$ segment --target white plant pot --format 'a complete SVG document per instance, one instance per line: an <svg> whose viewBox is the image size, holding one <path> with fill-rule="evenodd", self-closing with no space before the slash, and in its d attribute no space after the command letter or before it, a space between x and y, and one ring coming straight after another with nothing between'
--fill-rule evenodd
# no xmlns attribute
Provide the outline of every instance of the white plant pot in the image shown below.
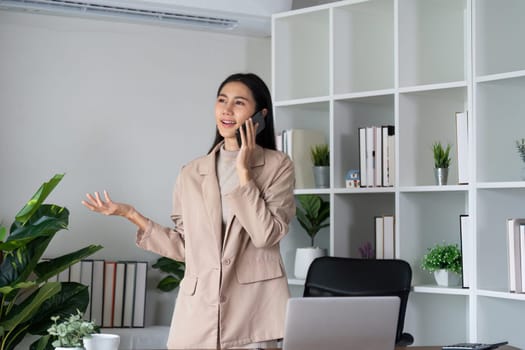
<svg viewBox="0 0 525 350"><path fill-rule="evenodd" d="M434 271L434 277L438 286L455 286L459 285L460 279L460 275L457 274L453 272L443 269L439 270Z"/></svg>
<svg viewBox="0 0 525 350"><path fill-rule="evenodd" d="M83 340L85 350L118 350L120 342L120 336L116 334L97 333L92 335L89 337L84 337Z"/></svg>
<svg viewBox="0 0 525 350"><path fill-rule="evenodd" d="M315 247L310 247L306 248L297 248L296 251L294 271L295 277L298 279L305 279L307 275L308 269L313 260L319 257L326 256L326 249Z"/></svg>

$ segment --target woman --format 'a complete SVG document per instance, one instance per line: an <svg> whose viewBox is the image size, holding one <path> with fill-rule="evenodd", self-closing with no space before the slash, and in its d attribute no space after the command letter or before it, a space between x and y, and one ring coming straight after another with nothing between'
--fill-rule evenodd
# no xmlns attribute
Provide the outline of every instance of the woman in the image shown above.
<svg viewBox="0 0 525 350"><path fill-rule="evenodd" d="M137 245L160 255L185 262L186 269L177 298L167 346L174 349L190 348L275 347L276 340L283 337L285 312L289 291L278 244L287 232L290 220L295 214L293 164L286 155L275 150L275 142L271 96L265 83L255 74L233 74L219 86L215 108L216 136L213 146L207 155L194 160L182 168L175 184L172 219L176 227L168 228L151 221L128 204L113 202L105 191L103 200L98 193L87 195L88 200L81 202L91 210L105 214L123 216L138 226ZM260 111L264 119L265 127L256 134L259 123L254 124L250 117ZM235 136L240 133L240 144Z"/></svg>

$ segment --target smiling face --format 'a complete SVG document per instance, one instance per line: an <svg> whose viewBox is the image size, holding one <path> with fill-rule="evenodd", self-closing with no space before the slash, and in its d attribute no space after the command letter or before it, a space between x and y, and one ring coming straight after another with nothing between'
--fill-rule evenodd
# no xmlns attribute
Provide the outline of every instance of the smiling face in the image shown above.
<svg viewBox="0 0 525 350"><path fill-rule="evenodd" d="M215 115L217 127L220 134L225 140L226 149L237 149L236 130L248 119L256 112L256 103L252 93L246 85L240 82L234 81L224 85L218 94L215 106Z"/></svg>

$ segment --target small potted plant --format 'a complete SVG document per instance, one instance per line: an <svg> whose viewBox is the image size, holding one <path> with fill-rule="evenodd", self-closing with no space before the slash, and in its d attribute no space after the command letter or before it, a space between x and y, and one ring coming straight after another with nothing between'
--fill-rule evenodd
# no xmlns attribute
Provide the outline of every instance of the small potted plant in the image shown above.
<svg viewBox="0 0 525 350"><path fill-rule="evenodd" d="M295 260L295 274L296 278L304 279L311 263L315 258L326 255L325 249L314 246L315 241L315 237L322 228L329 226L328 220L330 216L330 202L323 200L319 195L298 195L296 197L299 203L296 212L297 218L301 226L308 235L311 241L310 247L302 248L297 248Z"/></svg>
<svg viewBox="0 0 525 350"><path fill-rule="evenodd" d="M84 350L83 341L84 337L89 336L97 331L93 322L86 321L82 319L82 313L77 309L77 313L71 315L59 324L60 316L54 316L50 318L54 323L47 330L48 334L56 339L52 343L56 350Z"/></svg>
<svg viewBox="0 0 525 350"><path fill-rule="evenodd" d="M423 256L421 266L423 269L433 273L438 285L443 286L457 286L460 280L460 275L462 271L462 259L461 252L457 244L444 244L437 244L433 247L428 249L428 253Z"/></svg>
<svg viewBox="0 0 525 350"><path fill-rule="evenodd" d="M435 142L432 147L433 151L434 161L434 170L436 182L439 185L446 185L448 178L448 172L451 160L450 155L451 147L450 143L445 146L440 142Z"/></svg>
<svg viewBox="0 0 525 350"><path fill-rule="evenodd" d="M520 156L524 163L521 173L521 179L524 180L525 180L525 138L520 139L522 140L517 140L516 143L517 150Z"/></svg>
<svg viewBox="0 0 525 350"><path fill-rule="evenodd" d="M330 188L330 172L329 168L330 162L330 157L329 146L326 144L319 144L313 146L310 151L313 168L315 184L317 188Z"/></svg>

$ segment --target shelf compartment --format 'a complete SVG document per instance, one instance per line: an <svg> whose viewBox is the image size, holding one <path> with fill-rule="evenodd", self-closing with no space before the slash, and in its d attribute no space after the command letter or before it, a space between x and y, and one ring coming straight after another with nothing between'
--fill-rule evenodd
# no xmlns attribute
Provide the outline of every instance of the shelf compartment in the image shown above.
<svg viewBox="0 0 525 350"><path fill-rule="evenodd" d="M525 70L525 46L519 43L523 43L523 34L525 31L525 22L523 19L523 13L525 13L525 2L521 0L478 0L474 2L474 19L475 31L474 31L476 70L476 76L487 75L521 70Z"/></svg>
<svg viewBox="0 0 525 350"><path fill-rule="evenodd" d="M298 16L273 16L273 32L279 32L278 36L272 36L273 52L279 52L278 56L274 55L274 99L278 101L323 96L329 95L329 9L307 12Z"/></svg>
<svg viewBox="0 0 525 350"><path fill-rule="evenodd" d="M374 0L344 6L334 7L333 11L334 25L334 94L373 90L394 88L394 13L393 0Z"/></svg>
<svg viewBox="0 0 525 350"><path fill-rule="evenodd" d="M525 105L522 100L525 95L525 77L519 77L510 79L483 82L476 85L475 103L477 114L477 129L476 133L477 145L477 181L482 182L504 182L519 181L521 170L524 165L517 151L515 141L525 137Z"/></svg>
<svg viewBox="0 0 525 350"><path fill-rule="evenodd" d="M435 184L433 169L434 165L432 149L432 144L437 141L452 144L451 156L452 160L448 177L448 184L453 185L457 184L458 179L457 168L456 128L455 113L467 110L468 103L467 88L463 87L456 88L404 93L399 95L399 130L395 130L399 146L398 176L400 186L429 186Z"/></svg>
<svg viewBox="0 0 525 350"><path fill-rule="evenodd" d="M411 264L413 272L413 285L435 284L433 275L420 267L423 255L427 253L427 249L444 242L448 244L460 243L460 235L459 216L468 213L468 192L432 192L430 193L400 193L399 202L401 213L410 213L410 215L404 214L398 221L398 233L396 238L402 242L399 257Z"/></svg>
<svg viewBox="0 0 525 350"><path fill-rule="evenodd" d="M511 345L521 349L525 348L525 339L523 336L523 325L525 322L525 302L518 300L513 300L484 297L478 297L477 318L477 331L479 342L492 343L503 341L508 341Z"/></svg>
<svg viewBox="0 0 525 350"><path fill-rule="evenodd" d="M467 340L468 314L468 297L461 295L447 295L416 293L411 292L409 298L404 329L415 336L415 341L420 344L443 344L445 338L450 343L463 341Z"/></svg>
<svg viewBox="0 0 525 350"><path fill-rule="evenodd" d="M508 188L506 189L484 189L478 190L477 197L477 247L477 268L478 288L483 289L504 292L509 292L507 241L507 218L525 218L525 208L523 204L525 197L525 188L518 189L514 188Z"/></svg>
<svg viewBox="0 0 525 350"><path fill-rule="evenodd" d="M428 84L461 81L466 80L467 40L469 20L467 14L467 0L428 0L424 1L414 0L399 0L399 7L399 86L403 87Z"/></svg>
<svg viewBox="0 0 525 350"><path fill-rule="evenodd" d="M333 241L333 251L335 256L360 257L358 248L369 241L375 249L375 240L374 217L384 215L395 215L395 197L394 193L368 193L366 194L340 194L334 195L333 214L333 230L334 234Z"/></svg>
<svg viewBox="0 0 525 350"><path fill-rule="evenodd" d="M358 129L361 127L390 125L394 125L394 95L382 95L343 100L334 101L334 147L333 151L334 167L334 183L335 187L342 188L346 187L345 177L348 170L353 169L359 170L359 133Z"/></svg>

